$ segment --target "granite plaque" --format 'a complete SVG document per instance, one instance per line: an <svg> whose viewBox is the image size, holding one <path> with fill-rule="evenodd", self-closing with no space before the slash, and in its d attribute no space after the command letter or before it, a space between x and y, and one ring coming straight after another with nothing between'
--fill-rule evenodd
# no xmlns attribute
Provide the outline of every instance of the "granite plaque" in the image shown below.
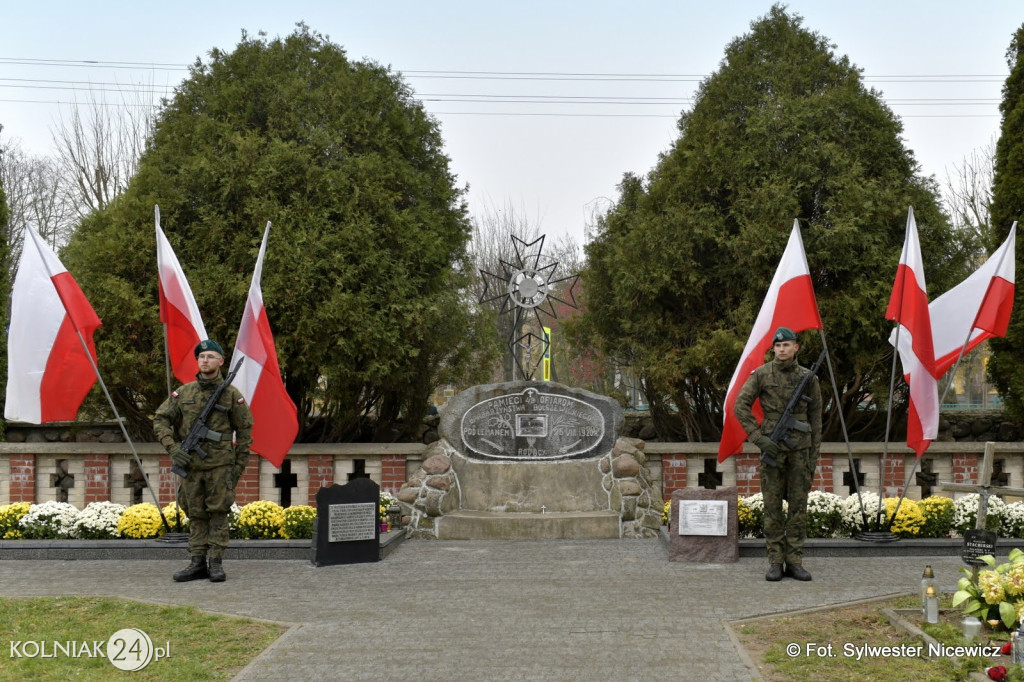
<svg viewBox="0 0 1024 682"><path fill-rule="evenodd" d="M977 529L971 529L964 532L961 559L967 564L973 566L983 566L988 565L983 561L978 558L987 555L995 555L997 537L996 533L990 531Z"/></svg>
<svg viewBox="0 0 1024 682"><path fill-rule="evenodd" d="M712 490L701 488L683 488L673 492L669 522L668 540L670 561L702 563L728 563L739 561L739 536L737 487L729 486ZM684 530L683 524L702 533L696 534ZM720 522L725 522L725 533L718 533ZM694 511L687 513L682 507L688 507ZM707 532L714 529L714 535Z"/></svg>
<svg viewBox="0 0 1024 682"><path fill-rule="evenodd" d="M312 562L315 566L375 562L380 560L379 509L380 487L370 478L357 478L344 485L335 485L320 488L316 496L317 512L312 541Z"/></svg>
<svg viewBox="0 0 1024 682"><path fill-rule="evenodd" d="M534 461L570 459L598 455L610 451L622 422L622 410L614 400L579 389L572 389L552 382L509 382L504 384L475 387L459 394L449 403L441 419L440 434L468 458Z"/></svg>
<svg viewBox="0 0 1024 682"><path fill-rule="evenodd" d="M680 500L678 504L679 514L678 531L679 535L727 536L728 532L728 502L724 500Z"/></svg>
<svg viewBox="0 0 1024 682"><path fill-rule="evenodd" d="M363 540L373 540L379 530L378 511L378 504L370 503L333 504L329 506L328 525L328 542L347 542Z"/></svg>

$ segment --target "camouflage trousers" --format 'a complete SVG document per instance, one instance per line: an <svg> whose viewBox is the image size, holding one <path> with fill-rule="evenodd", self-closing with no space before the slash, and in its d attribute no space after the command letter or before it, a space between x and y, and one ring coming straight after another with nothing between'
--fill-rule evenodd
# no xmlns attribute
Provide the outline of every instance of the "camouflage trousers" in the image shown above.
<svg viewBox="0 0 1024 682"><path fill-rule="evenodd" d="M191 556L204 556L209 554L211 558L221 558L229 542L230 532L228 515L235 498L234 493L234 481L232 477L232 467L225 466L205 471L190 470L188 476L182 480L177 496L178 504L189 519L190 532L189 537L189 552Z"/></svg>
<svg viewBox="0 0 1024 682"><path fill-rule="evenodd" d="M810 448L792 451L780 451L775 458L777 466L772 468L762 462L760 469L760 482L764 505L763 526L769 563L786 563L792 565L802 565L804 544L806 537L807 516L806 512L808 495L812 484L817 459ZM788 501L788 513L783 513L783 500Z"/></svg>

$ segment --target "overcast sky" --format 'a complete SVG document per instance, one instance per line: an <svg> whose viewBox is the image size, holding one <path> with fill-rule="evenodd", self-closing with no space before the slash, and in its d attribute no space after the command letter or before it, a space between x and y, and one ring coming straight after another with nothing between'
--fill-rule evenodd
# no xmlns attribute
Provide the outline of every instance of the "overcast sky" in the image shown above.
<svg viewBox="0 0 1024 682"><path fill-rule="evenodd" d="M65 103L89 101L103 87L111 103L140 87L166 93L186 76L185 67L214 47L231 50L245 31L283 37L301 20L345 48L350 58L374 60L401 72L441 125L446 149L461 184L468 184L472 213L509 207L553 237L568 233L582 242L587 217L616 197L616 187L624 172L646 173L675 137L678 114L689 107L698 82L718 68L726 45L771 8L771 1L699 2L505 2L245 2L19 2L0 0L0 119L4 140L17 140L29 154L51 153L50 128ZM868 85L877 88L904 123L905 144L913 150L925 173L943 180L954 165L993 140L998 131L1000 91L1008 70L1004 55L1014 32L1024 21L1024 3L1015 1L797 0L786 5L862 69Z"/></svg>

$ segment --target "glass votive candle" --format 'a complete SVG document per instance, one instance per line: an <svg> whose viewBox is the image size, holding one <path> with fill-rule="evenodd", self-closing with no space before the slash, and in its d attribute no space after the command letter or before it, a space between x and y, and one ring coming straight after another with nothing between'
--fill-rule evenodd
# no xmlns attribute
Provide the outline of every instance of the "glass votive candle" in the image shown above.
<svg viewBox="0 0 1024 682"><path fill-rule="evenodd" d="M971 643L977 638L981 631L982 623L978 618L972 616L968 616L962 619L962 632L966 643Z"/></svg>

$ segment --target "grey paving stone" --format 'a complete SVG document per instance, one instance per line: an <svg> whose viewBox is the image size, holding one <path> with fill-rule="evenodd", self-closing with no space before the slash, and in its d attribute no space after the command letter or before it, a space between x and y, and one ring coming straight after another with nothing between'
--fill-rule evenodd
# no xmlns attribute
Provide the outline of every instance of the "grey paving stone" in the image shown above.
<svg viewBox="0 0 1024 682"><path fill-rule="evenodd" d="M239 673L238 680L374 679L459 680L549 680L750 679L724 628L723 621L876 597L898 592L916 592L925 562L932 564L942 590L954 589L961 561L955 556L899 556L809 557L806 562L814 581L766 583L764 558L742 557L737 563L720 565L669 563L667 549L659 540L591 540L587 541L474 542L406 541L379 563L313 568L307 560L226 560L227 583L200 581L178 584L169 577L185 560L24 560L0 561L0 596L75 595L119 596L167 604L191 604L208 611L298 624Z"/></svg>

